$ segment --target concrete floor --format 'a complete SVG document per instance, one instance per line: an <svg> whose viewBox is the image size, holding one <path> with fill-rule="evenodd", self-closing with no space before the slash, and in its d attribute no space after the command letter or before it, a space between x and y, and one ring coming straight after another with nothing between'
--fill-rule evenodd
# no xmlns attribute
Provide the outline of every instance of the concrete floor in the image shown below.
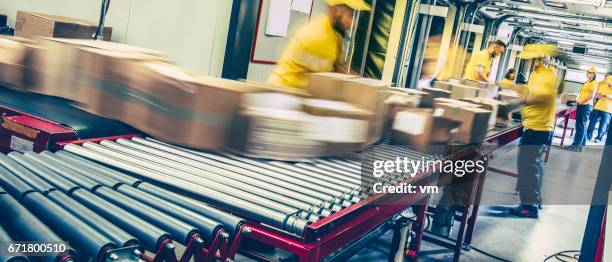
<svg viewBox="0 0 612 262"><path fill-rule="evenodd" d="M483 197L490 204L507 202L508 206L498 204L481 206L472 243L473 247L509 261L523 261L527 262L544 261L577 261L566 257L547 259L550 255L563 251L580 249L588 211L588 205L545 205L538 219L522 219L511 217L507 214L507 208L518 201L514 191L516 178L489 172L486 178L485 189ZM594 184L604 147L590 143L583 153L572 152L553 147L550 156L550 160L546 166L543 184L546 189L546 184L557 183L566 184L568 189L566 193L569 197L590 199L592 192L586 189ZM378 240L372 243L355 255L348 261L386 261L391 240L391 233L387 233ZM491 165L509 171L516 171L516 143L497 150ZM424 241L418 261L452 261L453 253L449 250ZM462 252L460 261L500 261L473 250ZM286 256L283 252L275 252L278 258ZM565 143L570 144L572 139L568 133ZM555 138L553 145L559 145L559 138ZM458 224L455 223L454 231L458 231ZM577 253L565 253L571 257ZM236 259L246 261L244 257Z"/></svg>

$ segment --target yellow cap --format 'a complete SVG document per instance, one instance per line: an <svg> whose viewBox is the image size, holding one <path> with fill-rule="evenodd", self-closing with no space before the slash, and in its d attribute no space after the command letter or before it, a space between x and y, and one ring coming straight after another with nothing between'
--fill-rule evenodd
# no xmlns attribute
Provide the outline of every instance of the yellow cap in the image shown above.
<svg viewBox="0 0 612 262"><path fill-rule="evenodd" d="M592 66L590 66L587 70L587 72L594 73L596 73L596 68Z"/></svg>
<svg viewBox="0 0 612 262"><path fill-rule="evenodd" d="M327 4L330 6L343 5L345 5L354 10L359 11L371 11L371 8L369 4L362 0L327 0Z"/></svg>
<svg viewBox="0 0 612 262"><path fill-rule="evenodd" d="M532 59L552 56L556 56L558 55L558 51L556 46L555 45L547 44L529 44L524 46L523 50L518 56L519 58L527 60L528 59Z"/></svg>

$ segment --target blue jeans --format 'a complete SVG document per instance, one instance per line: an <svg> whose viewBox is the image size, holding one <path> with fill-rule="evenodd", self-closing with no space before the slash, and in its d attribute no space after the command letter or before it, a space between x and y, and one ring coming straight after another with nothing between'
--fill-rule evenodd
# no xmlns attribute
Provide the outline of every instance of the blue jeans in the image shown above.
<svg viewBox="0 0 612 262"><path fill-rule="evenodd" d="M576 122L575 127L576 131L574 139L572 145L577 146L584 146L586 143L586 127L589 115L592 110L592 105L578 105L576 113Z"/></svg>
<svg viewBox="0 0 612 262"><path fill-rule="evenodd" d="M537 131L526 129L521 138L519 148L517 165L518 175L518 180L517 185L520 197L521 204L526 205L533 205L541 203L541 196L540 192L541 188L543 168L542 167L542 157L548 147L552 144L553 132L549 131Z"/></svg>
<svg viewBox="0 0 612 262"><path fill-rule="evenodd" d="M611 115L610 113L594 109L589 118L589 123L587 131L587 138L589 141L592 137L594 132L595 126L596 123L599 122L598 135L597 134L596 140L602 140L606 133L607 133L607 129L610 121Z"/></svg>

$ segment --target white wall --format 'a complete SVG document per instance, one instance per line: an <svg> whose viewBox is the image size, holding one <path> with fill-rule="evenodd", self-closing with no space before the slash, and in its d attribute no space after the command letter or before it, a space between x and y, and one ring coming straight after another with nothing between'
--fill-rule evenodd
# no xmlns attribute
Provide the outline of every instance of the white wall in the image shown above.
<svg viewBox="0 0 612 262"><path fill-rule="evenodd" d="M159 50L166 53L172 61L206 75L217 76L221 75L223 61L231 11L232 0L182 0L178 1L158 0L113 0L106 20L106 24L113 27L113 41ZM14 26L16 11L29 11L68 16L93 21L98 21L101 0L0 0L0 13L8 15L8 24Z"/></svg>
<svg viewBox="0 0 612 262"><path fill-rule="evenodd" d="M265 83L269 75L275 67L275 65L265 64L261 63L257 63L249 62L248 74L247 79L251 81L260 82ZM312 10L311 19L318 17L318 16L327 12L327 7L326 0L314 0ZM276 47L280 50L282 50L286 47L282 46ZM267 10L262 10L263 12L267 12ZM291 38L291 34L287 37ZM225 1L229 2L229 0L225 0Z"/></svg>

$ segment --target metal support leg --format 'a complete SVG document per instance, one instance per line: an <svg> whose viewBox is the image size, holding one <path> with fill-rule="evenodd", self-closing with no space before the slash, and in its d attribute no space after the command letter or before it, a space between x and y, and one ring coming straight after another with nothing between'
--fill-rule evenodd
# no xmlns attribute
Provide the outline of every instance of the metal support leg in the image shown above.
<svg viewBox="0 0 612 262"><path fill-rule="evenodd" d="M406 245L408 237L410 233L410 228L412 224L408 218L402 216L393 223L392 227L393 233L392 242L390 246L390 251L388 259L391 262L399 262L404 261L406 253Z"/></svg>

